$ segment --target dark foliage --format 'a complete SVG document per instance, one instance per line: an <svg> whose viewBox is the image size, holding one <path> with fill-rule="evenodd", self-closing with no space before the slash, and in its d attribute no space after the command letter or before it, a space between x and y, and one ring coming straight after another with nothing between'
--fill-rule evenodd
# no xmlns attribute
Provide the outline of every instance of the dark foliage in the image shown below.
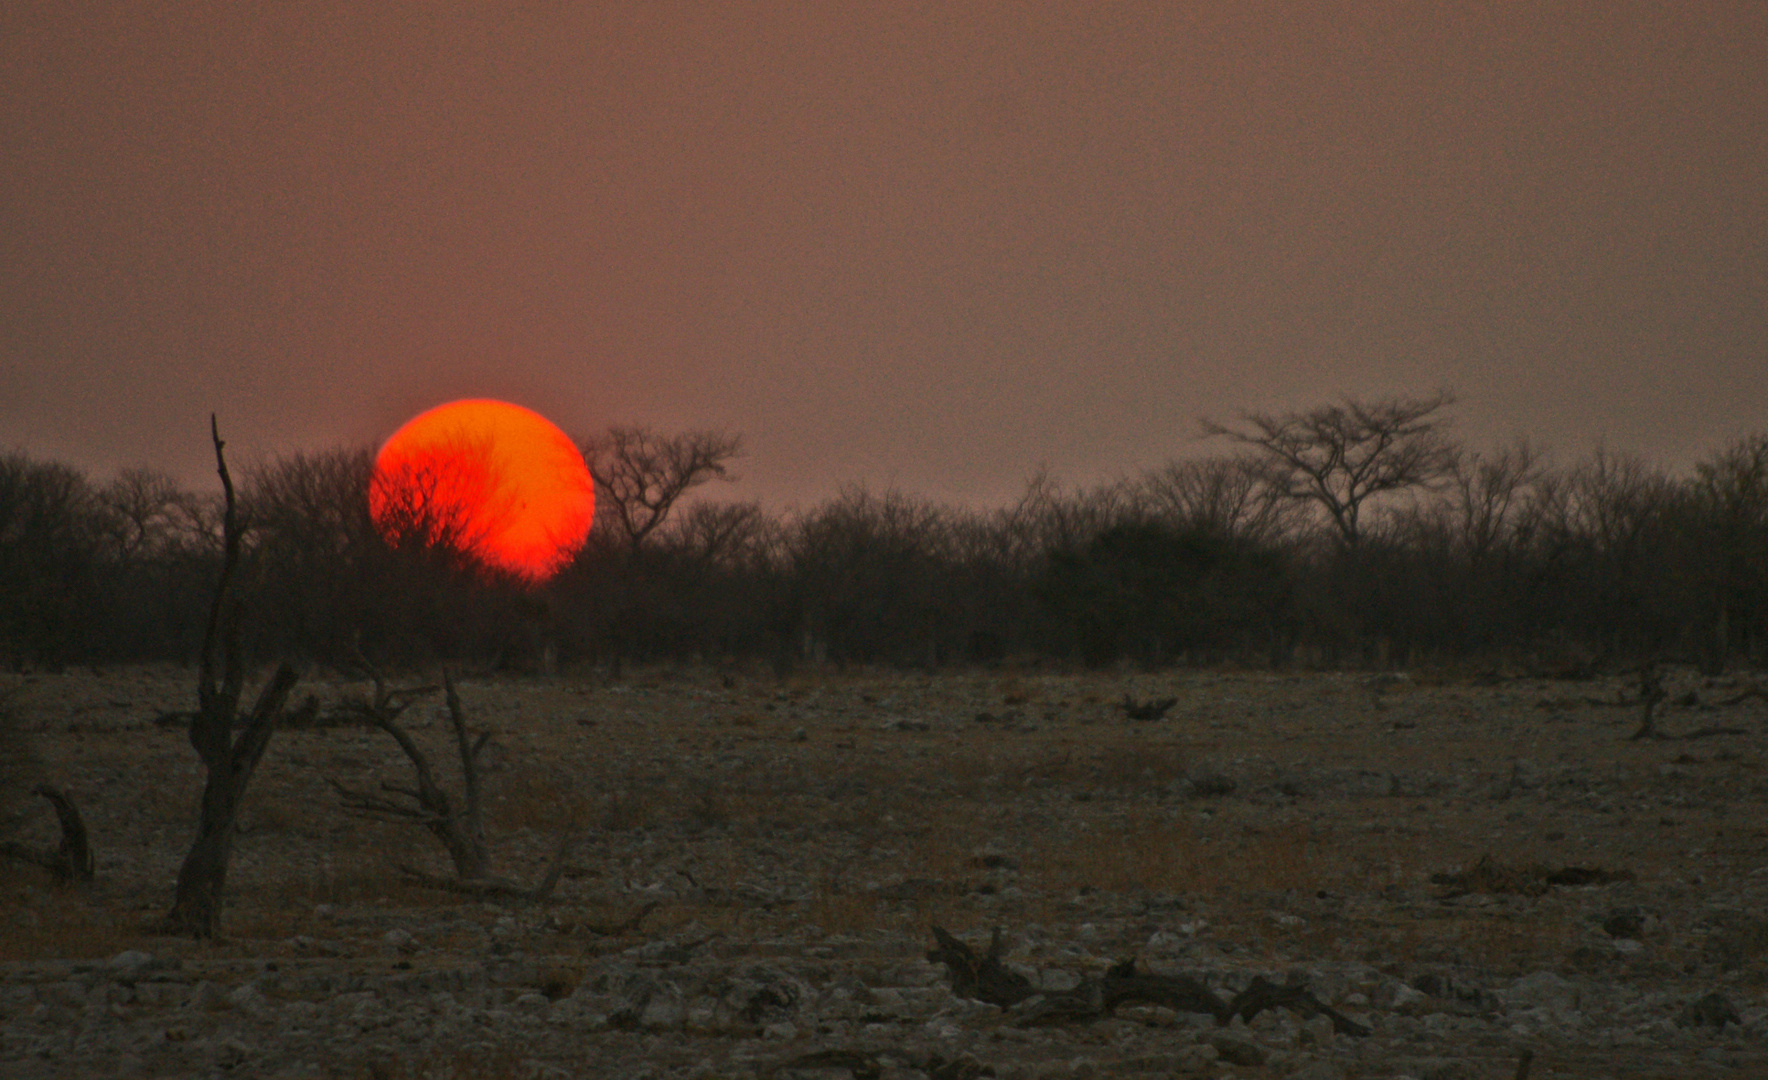
<svg viewBox="0 0 1768 1080"><path fill-rule="evenodd" d="M1051 551L1039 594L1049 615L1069 636L1078 655L1093 667L1127 656L1155 666L1196 650L1219 654L1268 638L1277 631L1288 593L1277 553L1200 530L1177 530L1158 521L1115 524L1080 549Z"/></svg>
<svg viewBox="0 0 1768 1080"><path fill-rule="evenodd" d="M752 656L782 671L806 661L942 665L1035 656L1151 665L1212 661L1380 664L1474 657L1556 667L1630 669L1645 659L1695 661L1710 671L1768 660L1768 435L1743 440L1706 457L1684 478L1607 451L1558 469L1525 443L1482 455L1456 449L1443 438L1445 398L1245 419L1246 456L1171 463L1142 479L1067 491L1040 474L1014 505L985 513L857 487L805 510L772 517L754 503L706 500L702 484L728 478L741 441L715 432L669 436L625 428L587 443L596 459L599 517L588 544L555 580L539 588L500 576L468 555L470 544L418 517L389 544L367 513L372 460L365 449L294 455L254 469L241 492L244 545L238 591L259 612L244 646L258 659L289 654L345 664L358 648L378 662L404 666L454 658L482 666ZM117 659L194 660L221 560L216 506L149 472L131 471L100 487L69 468L16 453L0 458L0 659L15 666ZM1340 443L1357 451L1364 473L1307 479ZM1410 453L1385 470L1364 429L1394 432Z"/></svg>

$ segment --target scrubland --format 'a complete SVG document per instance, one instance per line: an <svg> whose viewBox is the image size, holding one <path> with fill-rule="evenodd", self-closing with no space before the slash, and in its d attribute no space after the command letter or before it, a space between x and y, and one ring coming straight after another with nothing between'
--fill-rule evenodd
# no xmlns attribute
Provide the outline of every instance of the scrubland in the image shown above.
<svg viewBox="0 0 1768 1080"><path fill-rule="evenodd" d="M36 772L77 798L98 851L94 885L60 888L32 866L6 866L0 944L0 1070L11 1076L1145 1076L1511 1078L1526 1053L1530 1077L1768 1076L1768 704L1749 675L1710 679L1671 669L1657 739L1630 740L1640 721L1627 678L1560 681L1485 673L1070 672L1010 666L966 673L676 667L463 679L460 690L475 730L486 731L486 825L495 873L522 885L541 880L566 833L578 838L546 900L460 895L406 872L446 877L444 849L419 827L350 815L332 787L410 783L410 765L386 734L341 720L340 702L363 686L315 671L299 691L319 696L320 724L278 732L252 784L235 846L223 940L200 942L151 935L193 828L202 769L173 713L193 707L190 671L137 667L12 677L6 704L33 746ZM1192 974L1227 996L1256 976L1305 982L1318 999L1372 1029L1360 1038L1278 1008L1243 1024L1142 1004L1076 1024L1020 1025L1012 1011L952 995L944 969L925 959L935 924L981 948L998 927L1009 966L1056 994L1128 957L1148 971ZM407 727L458 786L438 697L406 713ZM40 804L15 826L15 839L52 847L54 816ZM1129 720L1124 697L1177 700L1160 720Z"/></svg>

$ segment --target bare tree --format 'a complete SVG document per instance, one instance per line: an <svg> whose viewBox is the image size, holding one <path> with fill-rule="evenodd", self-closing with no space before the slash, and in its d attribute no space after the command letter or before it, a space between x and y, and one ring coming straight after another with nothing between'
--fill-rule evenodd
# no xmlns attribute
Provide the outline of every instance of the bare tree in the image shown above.
<svg viewBox="0 0 1768 1080"><path fill-rule="evenodd" d="M614 427L601 437L589 441L581 448L596 485L599 509L612 514L613 527L629 551L637 552L664 522L677 502L690 490L712 480L735 480L729 471L731 462L742 455L741 437L713 431L693 431L671 436L658 434L643 427Z"/></svg>
<svg viewBox="0 0 1768 1080"><path fill-rule="evenodd" d="M1013 505L997 512L995 525L1001 537L1000 545L1007 558L1024 568L1036 565L1051 551L1080 548L1114 526L1146 516L1143 494L1127 482L1116 481L1088 489L1067 490L1043 467L1028 480L1024 492Z"/></svg>
<svg viewBox="0 0 1768 1080"><path fill-rule="evenodd" d="M0 454L0 657L13 661L59 665L89 640L90 621L98 601L96 573L101 542L97 505L91 485L81 472L59 463L36 461L19 452Z"/></svg>
<svg viewBox="0 0 1768 1080"><path fill-rule="evenodd" d="M381 791L411 800L404 803L379 794L346 788L334 780L327 779L350 809L371 817L420 823L441 841L448 852L458 875L464 879L484 878L489 863L484 833L478 760L491 735L483 731L475 742L469 735L465 715L451 676L445 672L446 700L464 782L463 797L456 800L436 781L434 768L409 734L396 721L414 701L439 689L434 685L390 690L373 668L374 698L349 702L350 710L393 737L412 764L417 783L415 790L383 781Z"/></svg>
<svg viewBox="0 0 1768 1080"><path fill-rule="evenodd" d="M432 554L454 569L468 571L485 570L487 544L515 515L517 498L497 463L489 441L463 435L414 449L374 465L366 496L373 517L391 548Z"/></svg>
<svg viewBox="0 0 1768 1080"><path fill-rule="evenodd" d="M125 468L108 484L98 491L97 498L103 513L103 528L112 553L123 563L163 556L184 543L192 521L201 516L200 500L182 488L169 476L149 469Z"/></svg>
<svg viewBox="0 0 1768 1080"><path fill-rule="evenodd" d="M1363 402L1352 399L1302 412L1280 414L1245 413L1240 428L1205 420L1202 425L1206 435L1218 435L1251 449L1265 481L1285 498L1318 506L1327 513L1340 544L1354 549L1364 537L1364 511L1371 498L1414 488L1435 488L1453 471L1458 451L1445 435L1446 418L1439 414L1455 400L1450 393L1441 392L1429 398Z"/></svg>
<svg viewBox="0 0 1768 1080"><path fill-rule="evenodd" d="M1295 504L1267 485L1258 464L1243 458L1213 458L1204 460L1175 461L1145 476L1140 488L1154 514L1175 527L1256 542L1274 542L1287 529Z"/></svg>
<svg viewBox="0 0 1768 1080"><path fill-rule="evenodd" d="M349 710L394 738L412 765L417 785L414 789L383 781L379 793L352 789L327 778L348 809L370 818L422 824L446 847L456 872L456 879L439 879L408 867L400 867L408 875L429 884L477 895L500 895L543 901L558 883L575 834L575 823L568 823L549 872L539 884L531 889L488 875L489 855L485 836L479 758L490 739L490 732L482 732L476 740L470 736L465 712L451 675L444 669L442 686L461 768L463 785L462 797L456 800L439 782L426 754L396 720L411 704L439 688L432 685L392 690L374 668L358 657L373 679L374 696L348 703Z"/></svg>
<svg viewBox="0 0 1768 1080"><path fill-rule="evenodd" d="M1469 560L1476 564L1485 560L1498 546L1516 534L1533 486L1543 478L1540 453L1523 440L1491 454L1472 453L1455 461L1451 474L1452 507L1458 540Z"/></svg>
<svg viewBox="0 0 1768 1080"><path fill-rule="evenodd" d="M222 571L215 590L202 650L198 692L199 708L190 721L189 739L207 769L197 836L179 872L174 906L157 927L163 932L213 938L218 933L225 883L239 809L250 778L265 750L299 676L291 665L284 661L262 688L250 712L240 718L238 711L245 675L245 662L240 642L241 607L233 592L241 558L242 531L236 510L234 491L216 421L211 416L211 433L224 494Z"/></svg>
<svg viewBox="0 0 1768 1080"><path fill-rule="evenodd" d="M739 558L743 553L755 550L763 541L768 524L759 504L751 501L729 503L699 502L689 507L672 521L664 541L668 549L679 554L696 566L709 566Z"/></svg>

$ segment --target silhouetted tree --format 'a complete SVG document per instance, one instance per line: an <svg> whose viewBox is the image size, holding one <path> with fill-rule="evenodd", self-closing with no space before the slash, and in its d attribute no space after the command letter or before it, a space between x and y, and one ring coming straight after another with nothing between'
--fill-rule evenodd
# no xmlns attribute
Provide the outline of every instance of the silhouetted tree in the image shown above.
<svg viewBox="0 0 1768 1080"><path fill-rule="evenodd" d="M692 431L676 435L661 435L643 427L613 427L603 436L587 441L581 448L597 487L597 514L630 550L636 551L664 524L675 505L690 490L715 479L732 481L729 465L742 454L741 437L713 431Z"/></svg>
<svg viewBox="0 0 1768 1080"><path fill-rule="evenodd" d="M461 436L427 444L369 465L366 502L380 533L394 550L432 559L460 573L491 573L484 554L488 540L505 528L516 511L517 497L499 471L489 440Z"/></svg>
<svg viewBox="0 0 1768 1080"><path fill-rule="evenodd" d="M1268 484L1262 464L1243 458L1214 458L1176 461L1146 475L1139 488L1148 513L1174 529L1236 539L1257 544L1273 544L1284 538L1294 523L1296 504L1281 490Z"/></svg>
<svg viewBox="0 0 1768 1080"><path fill-rule="evenodd" d="M1692 496L1700 518L1696 571L1702 587L1711 596L1706 665L1713 673L1723 669L1737 641L1743 641L1745 653L1755 653L1768 639L1768 435L1758 435L1737 442L1697 464Z"/></svg>
<svg viewBox="0 0 1768 1080"><path fill-rule="evenodd" d="M98 596L96 570L100 541L99 509L92 487L80 472L62 464L36 461L19 452L0 456L0 655L19 663L59 664L88 648Z"/></svg>
<svg viewBox="0 0 1768 1080"><path fill-rule="evenodd" d="M1262 479L1284 498L1314 505L1324 511L1341 545L1355 549L1366 532L1363 512L1371 499L1396 492L1437 486L1451 473L1458 453L1443 431L1447 421L1439 414L1455 400L1447 392L1423 399L1393 399L1367 403L1352 399L1308 411L1280 414L1246 413L1239 429L1204 420L1204 431L1250 448Z"/></svg>
<svg viewBox="0 0 1768 1080"><path fill-rule="evenodd" d="M1097 666L1128 654L1150 665L1168 662L1186 650L1240 648L1255 641L1267 646L1288 595L1284 571L1276 552L1199 529L1178 530L1154 520L1113 525L1079 550L1053 550L1041 591L1046 608L1071 632L1075 647L1088 665Z"/></svg>
<svg viewBox="0 0 1768 1080"><path fill-rule="evenodd" d="M799 630L826 646L831 656L841 660L937 661L942 653L960 651L955 596L954 511L892 490L879 496L855 486L790 523L785 543Z"/></svg>
<svg viewBox="0 0 1768 1080"><path fill-rule="evenodd" d="M208 771L200 805L197 836L179 871L174 905L159 925L163 932L207 938L218 934L226 879L238 814L247 786L299 677L292 665L283 662L263 687L251 711L242 718L237 711L244 684L246 662L240 642L242 612L234 587L240 564L243 530L237 516L234 490L215 419L211 417L211 434L224 493L223 528L223 565L213 599L203 645L198 691L198 710L191 719L188 737Z"/></svg>

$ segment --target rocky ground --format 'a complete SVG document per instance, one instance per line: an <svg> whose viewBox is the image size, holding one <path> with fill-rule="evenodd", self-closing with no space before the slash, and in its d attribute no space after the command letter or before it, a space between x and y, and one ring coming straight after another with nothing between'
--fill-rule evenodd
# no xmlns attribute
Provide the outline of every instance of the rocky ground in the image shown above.
<svg viewBox="0 0 1768 1080"><path fill-rule="evenodd" d="M83 808L98 852L95 885L64 889L20 862L0 868L0 1072L7 1076L528 1077L1133 1077L1468 1078L1536 1078L1768 1076L1768 706L1749 676L1711 680L1673 670L1658 727L1671 736L1718 726L1743 733L1633 742L1632 682L1209 672L769 675L700 669L466 680L461 691L475 727L492 733L485 775L496 872L537 882L564 829L582 834L547 902L467 897L419 883L400 868L445 874L444 850L421 828L351 816L329 784L409 783L410 767L387 734L356 725L279 731L252 786L233 860L224 941L200 943L151 935L192 832L202 771L179 726L161 717L193 706L192 672L138 669L12 676L0 699L34 742L39 777L63 786ZM981 950L999 927L1008 966L1053 1000L1133 957L1143 971L1197 977L1225 1000L1258 976L1306 989L1370 1034L1340 1034L1328 1017L1270 1008L1246 1023L1139 1002L1065 1021L957 996L929 953L936 924ZM444 763L451 735L438 699L405 714L414 737ZM360 685L317 673L303 684L330 718ZM11 838L53 847L54 814L38 799ZM1132 720L1120 704L1176 698L1162 719Z"/></svg>

